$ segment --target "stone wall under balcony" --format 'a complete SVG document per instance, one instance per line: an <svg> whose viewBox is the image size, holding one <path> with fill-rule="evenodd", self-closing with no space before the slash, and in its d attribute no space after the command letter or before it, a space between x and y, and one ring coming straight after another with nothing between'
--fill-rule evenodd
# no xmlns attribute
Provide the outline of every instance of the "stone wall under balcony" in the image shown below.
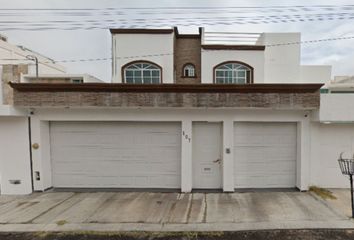
<svg viewBox="0 0 354 240"><path fill-rule="evenodd" d="M85 107L103 107L126 108L238 108L284 109L318 109L320 105L320 95L318 90L321 85L317 84L299 86L298 84L294 87L288 85L285 87L278 84L273 84L273 87L268 84L263 84L255 86L250 85L241 87L233 87L212 85L208 86L204 84L194 85L185 85L180 88L179 85L167 84L170 86L142 86L102 84L34 84L16 83L11 85L14 89L14 105L20 107L68 107L72 108Z"/></svg>

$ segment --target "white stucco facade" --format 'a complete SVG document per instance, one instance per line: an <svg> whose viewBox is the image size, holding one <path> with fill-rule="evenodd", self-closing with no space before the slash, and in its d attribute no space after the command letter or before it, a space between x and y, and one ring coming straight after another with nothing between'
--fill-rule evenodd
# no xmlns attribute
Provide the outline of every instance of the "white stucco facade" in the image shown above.
<svg viewBox="0 0 354 240"><path fill-rule="evenodd" d="M327 65L301 65L300 68L300 77L299 82L304 83L321 83L325 84L331 80L331 66Z"/></svg>
<svg viewBox="0 0 354 240"><path fill-rule="evenodd" d="M112 69L113 73L112 82L117 83L122 83L122 67L126 64L135 61L149 61L159 65L162 69L162 83L174 83L174 67L173 63L174 41L174 33L169 34L113 34L112 37Z"/></svg>
<svg viewBox="0 0 354 240"><path fill-rule="evenodd" d="M354 151L354 123L325 123L313 122L311 126L311 180L312 184L320 187L331 188L345 188L349 187L349 182L346 176L343 176L339 168L338 160L341 153L343 153L343 158L352 158Z"/></svg>
<svg viewBox="0 0 354 240"><path fill-rule="evenodd" d="M300 44L286 45L281 45L281 44L301 41L301 37L300 33L263 33L260 38L258 43L266 46L264 53L265 57L264 64L265 71L264 80L265 83L294 83L299 82L300 78Z"/></svg>
<svg viewBox="0 0 354 240"><path fill-rule="evenodd" d="M208 41L204 41L204 31L202 28L201 33L201 83L213 83L214 79L214 67L224 62L242 62L254 68L253 77L253 83L325 83L331 79L331 67L322 65L301 65L301 44L301 35L299 32L277 33L261 33L254 46L265 46L265 50L237 50L217 48L213 49L208 48L204 50L203 45L208 45ZM112 82L118 83L122 82L122 67L129 62L138 61L150 61L158 65L162 68L162 79L163 83L175 83L174 57L173 57L176 33L172 32L167 34L129 33L113 33L112 36ZM230 44L222 44L222 46L234 45ZM190 49L191 53L196 50Z"/></svg>
<svg viewBox="0 0 354 240"><path fill-rule="evenodd" d="M224 62L229 62L236 61L245 63L249 65L253 68L253 77L254 83L264 83L264 51L251 51L229 50L202 50L201 56L201 63L202 73L201 75L202 83L214 83L214 67Z"/></svg>

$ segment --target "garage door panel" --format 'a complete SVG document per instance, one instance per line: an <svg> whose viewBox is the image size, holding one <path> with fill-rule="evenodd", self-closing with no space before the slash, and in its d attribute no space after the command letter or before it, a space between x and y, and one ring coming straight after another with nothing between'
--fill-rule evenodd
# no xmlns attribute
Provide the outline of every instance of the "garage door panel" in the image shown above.
<svg viewBox="0 0 354 240"><path fill-rule="evenodd" d="M273 161L274 160L282 160L286 161L287 160L291 161L295 160L296 153L296 149L293 148L295 147L277 148L269 148L257 147L251 146L253 147L247 147L241 146L239 147L234 147L234 152L237 153L238 163L247 162L262 162L265 160ZM276 152L276 154L273 153Z"/></svg>
<svg viewBox="0 0 354 240"><path fill-rule="evenodd" d="M234 130L234 158L235 188L257 188L280 187L295 187L296 157L296 123L235 123Z"/></svg>
<svg viewBox="0 0 354 240"><path fill-rule="evenodd" d="M180 188L180 154L181 148L180 123L144 122L93 122L89 123L85 122L53 122L51 125L51 149L53 176L53 183L54 187L127 187L134 188L153 187Z"/></svg>
<svg viewBox="0 0 354 240"><path fill-rule="evenodd" d="M66 173L68 174L80 172L85 173L92 173L99 174L103 172L103 170L105 175L113 174L112 175L118 174L121 175L131 174L131 172L135 172L137 174L170 174L170 173L174 174L178 174L177 167L179 166L176 164L169 166L158 164L138 163L140 162L128 163L112 161L103 161L98 164L95 162L87 162L84 168L82 166L82 162L78 161L75 162L69 162L56 164L52 167L54 167L57 174L62 173Z"/></svg>
<svg viewBox="0 0 354 240"><path fill-rule="evenodd" d="M267 136L251 135L238 135L236 132L235 135L237 134L238 138L235 139L235 144L238 146L253 146L258 147L256 146L262 147L275 146L273 145L280 146L285 146L290 145L292 146L294 141L294 137L286 135L278 136L267 134Z"/></svg>
<svg viewBox="0 0 354 240"><path fill-rule="evenodd" d="M258 173L265 175L269 173L270 175L272 172L279 173L285 172L289 172L293 173L294 169L295 166L296 168L296 164L292 161L285 161L279 160L281 161L274 161L266 163L264 162L250 162L238 163L237 166L237 172L238 174L242 174L242 172L247 172L247 174ZM274 169L274 165L278 166L276 167L278 168Z"/></svg>
<svg viewBox="0 0 354 240"><path fill-rule="evenodd" d="M247 188L264 188L265 186L268 188L285 188L289 187L288 184L284 184L284 183L291 182L295 181L295 177L291 177L288 175L277 175L277 177L268 176L264 176L256 175L252 176L247 175L249 176L240 176L236 177L236 181L239 182L240 187L241 186L247 186Z"/></svg>
<svg viewBox="0 0 354 240"><path fill-rule="evenodd" d="M131 185L134 184L135 188L151 188L151 185L153 185L157 188L175 188L175 181L173 176L169 177L153 177L143 176L139 177L127 176L104 176L106 177L100 176L95 176L77 175L73 178L69 179L67 175L58 176L61 183L61 187L65 187L70 188L72 187L72 181L77 182L76 187L87 188L88 184L90 188L117 188L116 182L120 183L119 188L131 188Z"/></svg>

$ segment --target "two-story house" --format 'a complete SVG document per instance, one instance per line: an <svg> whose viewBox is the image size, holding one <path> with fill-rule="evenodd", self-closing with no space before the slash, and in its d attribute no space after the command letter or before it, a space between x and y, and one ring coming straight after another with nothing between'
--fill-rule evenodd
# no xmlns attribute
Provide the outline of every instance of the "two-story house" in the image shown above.
<svg viewBox="0 0 354 240"><path fill-rule="evenodd" d="M13 83L15 108L28 110L30 115L32 176L34 190L41 191L50 188L107 188L176 190L186 192L198 189L221 189L228 192L246 188L296 188L306 191L311 184L321 185L321 179L313 174L320 163L311 156L311 130L313 116L317 114L320 107L320 89L323 83L330 80L331 70L329 66L302 66L300 60L300 33L228 33L206 32L201 27L198 34L182 34L175 29L111 29L112 39L112 83L55 84Z"/></svg>

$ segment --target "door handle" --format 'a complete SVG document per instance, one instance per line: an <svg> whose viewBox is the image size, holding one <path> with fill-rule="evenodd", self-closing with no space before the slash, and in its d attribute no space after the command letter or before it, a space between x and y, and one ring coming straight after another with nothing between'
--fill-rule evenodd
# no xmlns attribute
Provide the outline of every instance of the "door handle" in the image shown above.
<svg viewBox="0 0 354 240"><path fill-rule="evenodd" d="M213 161L215 163L219 163L220 164L221 163L221 159L220 158Z"/></svg>

